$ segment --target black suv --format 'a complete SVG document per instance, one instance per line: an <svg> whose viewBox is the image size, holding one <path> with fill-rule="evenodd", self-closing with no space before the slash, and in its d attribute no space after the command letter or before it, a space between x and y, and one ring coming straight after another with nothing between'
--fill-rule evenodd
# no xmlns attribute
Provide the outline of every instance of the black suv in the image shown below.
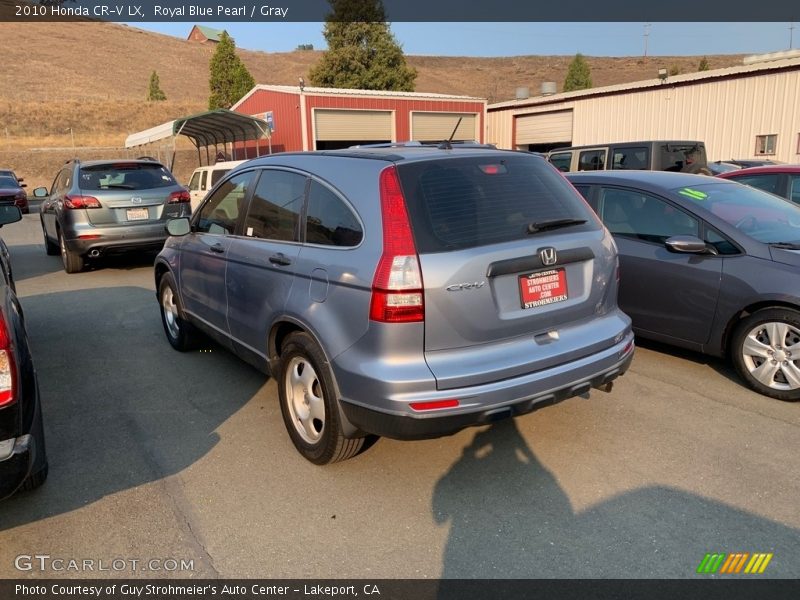
<svg viewBox="0 0 800 600"><path fill-rule="evenodd" d="M0 240L0 266L3 276L0 280L0 499L7 497L19 489L32 489L42 484L47 477L48 469L38 385L23 320L21 307L15 292L5 243ZM19 209L13 206L0 206L0 226L18 221L22 218Z"/></svg>

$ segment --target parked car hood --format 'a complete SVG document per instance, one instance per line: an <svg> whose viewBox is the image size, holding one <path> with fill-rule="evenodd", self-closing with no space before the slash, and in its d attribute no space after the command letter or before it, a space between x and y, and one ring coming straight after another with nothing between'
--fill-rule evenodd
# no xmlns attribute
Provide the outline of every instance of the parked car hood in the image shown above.
<svg viewBox="0 0 800 600"><path fill-rule="evenodd" d="M800 267L800 250L795 250L773 247L769 247L773 261L785 264Z"/></svg>

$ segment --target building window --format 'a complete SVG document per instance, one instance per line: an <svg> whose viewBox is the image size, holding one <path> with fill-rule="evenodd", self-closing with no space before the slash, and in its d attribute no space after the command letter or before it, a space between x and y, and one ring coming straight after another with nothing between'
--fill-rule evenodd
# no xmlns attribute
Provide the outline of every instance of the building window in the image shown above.
<svg viewBox="0 0 800 600"><path fill-rule="evenodd" d="M769 135L760 135L756 137L756 155L774 155L776 152L776 148L777 134L773 134Z"/></svg>

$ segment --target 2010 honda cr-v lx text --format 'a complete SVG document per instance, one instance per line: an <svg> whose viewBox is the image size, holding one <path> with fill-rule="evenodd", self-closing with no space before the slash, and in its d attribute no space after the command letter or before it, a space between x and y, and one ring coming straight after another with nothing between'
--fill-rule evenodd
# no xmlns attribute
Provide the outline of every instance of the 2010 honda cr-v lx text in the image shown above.
<svg viewBox="0 0 800 600"><path fill-rule="evenodd" d="M434 437L532 410L607 385L628 368L633 354L632 322L617 308L617 255L613 240L591 209L559 173L540 156L477 146L457 148L445 146L394 146L276 155L250 161L235 169L213 189L191 219L172 219L169 238L155 263L156 289L167 339L177 350L191 349L201 331L276 378L284 422L295 447L309 460L320 465L355 456L370 434L402 439Z"/></svg>

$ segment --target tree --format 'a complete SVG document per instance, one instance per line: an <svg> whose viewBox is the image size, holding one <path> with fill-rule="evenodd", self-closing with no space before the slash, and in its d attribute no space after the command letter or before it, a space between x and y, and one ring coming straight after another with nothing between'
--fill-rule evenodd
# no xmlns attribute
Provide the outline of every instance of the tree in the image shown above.
<svg viewBox="0 0 800 600"><path fill-rule="evenodd" d="M210 78L209 82L210 88L209 109L229 108L254 87L255 83L252 76L236 53L234 41L227 33L223 32L210 62Z"/></svg>
<svg viewBox="0 0 800 600"><path fill-rule="evenodd" d="M585 59L582 54L577 53L569 66L562 91L566 92L592 88L592 83L589 64Z"/></svg>
<svg viewBox="0 0 800 600"><path fill-rule="evenodd" d="M709 69L709 64L707 58L704 56L699 63L698 67L698 71L708 71Z"/></svg>
<svg viewBox="0 0 800 600"><path fill-rule="evenodd" d="M402 49L391 32L389 24L385 20L385 14L381 0L328 0L334 10L327 18L323 33L328 46L320 61L310 72L310 81L314 86L357 89L413 91L417 73L415 69L407 65Z"/></svg>
<svg viewBox="0 0 800 600"><path fill-rule="evenodd" d="M149 82L148 97L148 101L162 101L166 100L166 96L160 87L160 82L159 77L155 69L151 74Z"/></svg>
<svg viewBox="0 0 800 600"><path fill-rule="evenodd" d="M676 76L681 74L681 68L677 65L674 64L670 66L669 71L669 75L672 76Z"/></svg>

